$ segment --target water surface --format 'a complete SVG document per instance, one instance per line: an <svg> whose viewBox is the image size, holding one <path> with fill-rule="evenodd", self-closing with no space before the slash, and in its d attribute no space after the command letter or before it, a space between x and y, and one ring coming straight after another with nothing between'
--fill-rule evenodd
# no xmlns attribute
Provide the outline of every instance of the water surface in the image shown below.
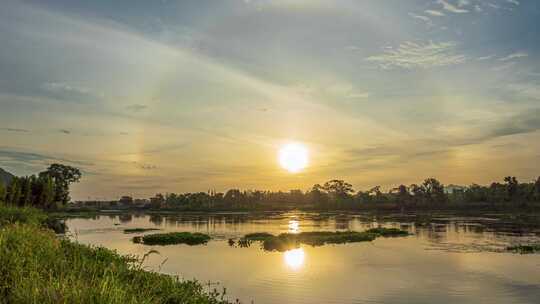
<svg viewBox="0 0 540 304"><path fill-rule="evenodd" d="M504 252L507 245L540 241L540 230L502 221L492 216L469 217L437 216L426 223L416 224L405 216L387 216L382 218L364 214L328 214L291 212L266 214L209 214L203 215L171 214L167 215L123 214L102 215L89 219L76 218L66 221L73 237L82 243L104 246L125 254L143 255L152 249L157 249L160 253L151 255L144 261L147 268L188 279L195 279L205 282L209 289L226 287L228 298L232 300L239 299L244 303L534 303L540 303L540 255L522 255ZM402 228L411 232L412 236L401 238L379 238L371 242L316 247L304 246L284 253L263 251L256 243L248 248L230 247L227 240L253 232L268 232L276 234L286 232L351 230L361 231L378 226ZM168 246L148 246L131 242L132 234L123 234L124 228L158 228L164 231L186 231L207 233L214 238L207 245L197 246L178 245Z"/></svg>

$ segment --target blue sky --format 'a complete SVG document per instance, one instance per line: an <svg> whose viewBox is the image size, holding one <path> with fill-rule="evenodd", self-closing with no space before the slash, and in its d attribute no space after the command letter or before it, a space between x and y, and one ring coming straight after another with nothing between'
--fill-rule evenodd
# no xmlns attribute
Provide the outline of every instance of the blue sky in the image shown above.
<svg viewBox="0 0 540 304"><path fill-rule="evenodd" d="M540 4L536 1L511 0L335 1L302 0L156 1L3 1L0 17L0 167L20 175L38 172L50 163L59 161L80 167L86 172L82 182L74 188L74 199L113 198L123 194L146 196L157 192L223 190L230 187L274 189L306 188L332 178L345 178L359 189L379 185L387 187L435 176L450 184L486 183L512 174L525 181L540 175L540 67L538 63ZM310 150L310 167L298 174L289 174L278 166L275 155L280 146L291 141L304 143Z"/></svg>

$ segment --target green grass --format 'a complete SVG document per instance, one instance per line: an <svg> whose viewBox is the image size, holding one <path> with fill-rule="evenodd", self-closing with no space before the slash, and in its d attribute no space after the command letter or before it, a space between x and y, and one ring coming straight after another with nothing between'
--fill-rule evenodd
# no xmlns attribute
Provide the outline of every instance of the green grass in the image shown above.
<svg viewBox="0 0 540 304"><path fill-rule="evenodd" d="M524 254L540 253L540 244L530 244L528 245L520 245L510 246L506 248L508 252L509 251L517 253Z"/></svg>
<svg viewBox="0 0 540 304"><path fill-rule="evenodd" d="M0 203L0 227L18 223L22 223L27 224L48 228L58 233L65 233L66 229L67 229L64 221L54 216L51 216L38 209L29 207L19 208L20 207L8 206Z"/></svg>
<svg viewBox="0 0 540 304"><path fill-rule="evenodd" d="M138 233L140 233L150 231L156 231L161 229L153 228L128 228L130 229L125 229L123 230L125 234Z"/></svg>
<svg viewBox="0 0 540 304"><path fill-rule="evenodd" d="M166 245L181 244L194 245L205 244L211 239L208 235L200 233L180 232L171 232L169 233L162 233L146 235L141 237L134 237L133 240L136 243L142 243L146 245Z"/></svg>
<svg viewBox="0 0 540 304"><path fill-rule="evenodd" d="M378 237L401 236L406 236L410 234L406 231L394 228L374 228L363 232L348 231L340 232L332 232L326 231L318 232L286 233L282 233L277 236L267 233L254 233L246 235L238 241L238 247L249 247L251 241L257 241L262 242L262 249L269 251L277 251L281 252L296 248L303 244L314 246L320 246L328 244L337 244L372 241ZM241 246L243 240L248 246Z"/></svg>
<svg viewBox="0 0 540 304"><path fill-rule="evenodd" d="M0 204L0 227L12 224L19 223L26 223L34 225L43 225L47 221L48 217L45 213L37 209L33 208L21 208Z"/></svg>
<svg viewBox="0 0 540 304"><path fill-rule="evenodd" d="M142 269L142 262L130 257L122 256L108 249L97 247L89 247L56 237L52 231L33 225L14 224L0 228L0 303L109 303L113 304L136 303L229 303L223 299L223 295L214 291L210 293L206 292L201 284L195 281L183 281L171 276L146 271Z"/></svg>

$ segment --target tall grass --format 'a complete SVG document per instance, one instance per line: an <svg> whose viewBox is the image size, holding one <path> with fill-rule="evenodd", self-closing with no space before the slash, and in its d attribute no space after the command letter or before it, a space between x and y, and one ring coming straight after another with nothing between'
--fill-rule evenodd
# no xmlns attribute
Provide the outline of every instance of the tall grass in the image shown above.
<svg viewBox="0 0 540 304"><path fill-rule="evenodd" d="M47 216L36 210L24 209L18 210L2 207L0 217L3 223L0 229L0 303L112 303L184 303L188 304L201 303L228 303L222 294L215 291L207 292L201 284L196 281L186 281L170 276L143 270L141 261L129 256L122 256L108 249L97 247L90 247L59 238L51 230L41 227Z"/></svg>

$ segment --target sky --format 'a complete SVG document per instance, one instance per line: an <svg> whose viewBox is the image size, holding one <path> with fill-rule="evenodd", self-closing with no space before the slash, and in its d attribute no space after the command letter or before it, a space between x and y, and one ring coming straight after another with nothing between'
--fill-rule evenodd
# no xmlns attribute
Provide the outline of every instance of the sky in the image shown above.
<svg viewBox="0 0 540 304"><path fill-rule="evenodd" d="M336 178L352 183L356 190L416 183L432 175L446 184L486 184L511 174L526 182L540 175L540 1L530 0L452 0L324 1L320 0L108 1L19 1L5 0L0 7L0 167L20 176L40 172L52 163L58 162L81 168L84 177L72 190L73 199L113 199L125 194L140 197L169 192L222 191L230 188L282 190L310 188L313 184ZM280 147L291 142L301 143L310 151L309 167L293 175L279 166L277 156Z"/></svg>

